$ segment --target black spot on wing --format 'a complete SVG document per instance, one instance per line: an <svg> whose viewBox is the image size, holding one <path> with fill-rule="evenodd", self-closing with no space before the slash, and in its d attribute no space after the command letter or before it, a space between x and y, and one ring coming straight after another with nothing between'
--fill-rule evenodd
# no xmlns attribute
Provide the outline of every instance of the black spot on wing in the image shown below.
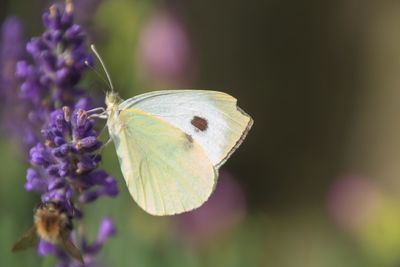
<svg viewBox="0 0 400 267"><path fill-rule="evenodd" d="M191 135L184 133L185 139L185 143L184 145L186 149L191 149L193 146L193 137Z"/></svg>
<svg viewBox="0 0 400 267"><path fill-rule="evenodd" d="M185 136L187 140L189 143L193 143L193 139L191 135L187 134L185 134Z"/></svg>
<svg viewBox="0 0 400 267"><path fill-rule="evenodd" d="M191 119L191 124L195 127L198 132L198 130L202 131L206 131L208 127L208 122L207 120L203 118L198 116L194 116L192 120Z"/></svg>

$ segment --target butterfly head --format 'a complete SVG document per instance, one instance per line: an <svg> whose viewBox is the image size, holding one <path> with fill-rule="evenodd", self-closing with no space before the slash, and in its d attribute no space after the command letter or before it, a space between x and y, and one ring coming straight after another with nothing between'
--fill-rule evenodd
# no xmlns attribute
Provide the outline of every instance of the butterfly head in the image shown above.
<svg viewBox="0 0 400 267"><path fill-rule="evenodd" d="M106 94L105 102L107 107L107 110L113 110L117 109L118 106L121 101L120 97L119 96L116 92L111 91Z"/></svg>

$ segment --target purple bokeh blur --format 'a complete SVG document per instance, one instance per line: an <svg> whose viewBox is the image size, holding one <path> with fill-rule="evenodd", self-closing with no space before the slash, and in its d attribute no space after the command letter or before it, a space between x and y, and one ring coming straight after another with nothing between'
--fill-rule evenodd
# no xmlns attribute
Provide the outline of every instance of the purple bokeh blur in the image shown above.
<svg viewBox="0 0 400 267"><path fill-rule="evenodd" d="M184 85L190 82L193 76L193 56L192 49L189 37L182 20L173 12L165 9L161 9L153 13L145 23L140 33L137 53L138 57L138 62L137 67L144 80L151 85L167 84Z"/></svg>
<svg viewBox="0 0 400 267"><path fill-rule="evenodd" d="M335 223L340 227L346 230L353 230L362 226L363 224L368 222L370 218L374 215L381 199L381 191L377 183L361 176L351 175L345 175L337 180L332 186L328 194L327 205L329 214Z"/></svg>

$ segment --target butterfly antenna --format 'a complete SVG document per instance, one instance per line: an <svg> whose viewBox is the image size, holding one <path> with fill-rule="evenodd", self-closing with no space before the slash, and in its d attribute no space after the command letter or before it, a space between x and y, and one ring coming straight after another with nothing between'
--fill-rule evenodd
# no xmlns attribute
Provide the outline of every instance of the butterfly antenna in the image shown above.
<svg viewBox="0 0 400 267"><path fill-rule="evenodd" d="M100 62L107 77L110 87L112 91L113 92L114 92L114 88L109 74L105 66L104 62L99 54L96 49L93 43L90 47L91 47L91 49L96 56Z"/></svg>
<svg viewBox="0 0 400 267"><path fill-rule="evenodd" d="M84 62L86 66L90 68L101 80L102 81L106 84L109 89L112 90L112 89L107 81L95 68L91 66L89 62L86 59ZM105 88L101 88L104 93L106 93L104 89Z"/></svg>

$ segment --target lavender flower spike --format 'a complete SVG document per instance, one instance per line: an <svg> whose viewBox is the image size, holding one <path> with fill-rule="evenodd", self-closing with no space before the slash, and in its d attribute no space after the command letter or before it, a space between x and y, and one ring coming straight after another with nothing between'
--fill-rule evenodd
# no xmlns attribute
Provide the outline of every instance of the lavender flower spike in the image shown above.
<svg viewBox="0 0 400 267"><path fill-rule="evenodd" d="M65 107L61 110L57 110L51 113L50 118L50 123L42 131L44 139L44 143L39 143L30 150L30 160L33 165L39 172L32 168L28 170L27 181L25 187L42 193L42 201L44 202L57 200L74 215L82 213L75 207L78 203L71 203L71 197L77 197L79 204L90 202L103 195L114 197L118 192L116 180L101 170L96 170L98 164L101 158L96 152L101 146L101 142L97 140L97 133L93 128L94 124L93 120L88 119L85 111L80 109L71 114L69 107ZM39 173L44 174L41 178ZM47 185L45 188L43 184Z"/></svg>
<svg viewBox="0 0 400 267"><path fill-rule="evenodd" d="M84 90L78 85L87 67L85 61L92 62L92 58L86 47L85 36L80 26L74 23L74 16L72 0L67 0L63 11L54 5L42 17L47 30L41 36L34 38L27 44L26 49L33 59L33 64L21 60L17 65L16 73L23 81L20 92L21 101L26 108L29 128L32 132L31 145L29 152L29 158L31 165L27 172L25 190L41 193L42 207L53 206L65 217L59 222L55 222L60 230L56 233L50 233L40 225L40 208L35 213L35 225L40 239L38 250L39 255L54 254L58 259L58 266L83 266L80 261L84 261L85 266L95 266L95 256L100 250L108 238L116 233L111 219L105 218L101 223L98 239L92 243L88 242L83 231L76 235L76 229L83 229L84 227L73 228L73 224L83 224L80 220L83 216L82 207L87 204L94 201L103 196L115 197L118 193L118 189L116 180L98 167L101 157L99 153L102 143L98 139L98 134L95 128L95 122L88 116L86 111L90 106L92 100ZM66 218L68 223L61 224ZM65 227L68 231L62 232Z"/></svg>
<svg viewBox="0 0 400 267"><path fill-rule="evenodd" d="M92 65L93 59L86 46L85 39L86 38L80 26L74 23L72 1L67 1L65 10L61 11L54 5L50 8L49 12L45 12L43 16L43 21L46 27L46 31L39 37L34 37L26 46L26 51L33 57L33 64L23 61L18 62L16 72L17 76L23 80L20 92L20 96L25 106L29 107L27 118L33 132L35 132L46 123L48 114L58 108L65 106L74 107L78 102L86 104L79 106L84 109L90 108L89 102L89 98L81 88L77 86L84 72L87 68L86 62ZM28 145L32 145L41 138L36 134L36 138L31 138Z"/></svg>
<svg viewBox="0 0 400 267"><path fill-rule="evenodd" d="M97 133L94 129L94 121L88 118L86 111L79 109L73 112L67 107L50 113L49 123L42 131L44 141L39 143L30 150L30 160L33 166L28 170L25 188L29 191L41 192L42 203L55 203L64 209L71 218L80 219L83 215L81 208L84 204L91 202L104 195L114 197L119 193L116 180L104 171L96 169L101 158L97 153L102 144L97 139ZM81 248L86 265L94 263L94 257L102 248L108 237L116 233L111 219L107 218L101 222L98 239L91 244L85 239L84 233L80 233L80 240L76 241L81 244ZM69 257L64 250L42 238L38 248L39 255L55 254L60 262L58 266L81 266L77 262Z"/></svg>

